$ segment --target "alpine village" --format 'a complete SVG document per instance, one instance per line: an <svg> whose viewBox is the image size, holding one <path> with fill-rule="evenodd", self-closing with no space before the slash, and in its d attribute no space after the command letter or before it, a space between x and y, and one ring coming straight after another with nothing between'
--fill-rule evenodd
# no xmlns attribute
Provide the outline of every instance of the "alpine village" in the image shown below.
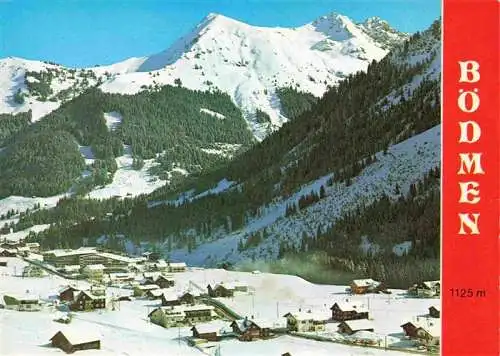
<svg viewBox="0 0 500 356"><path fill-rule="evenodd" d="M12 57L0 58L0 293L0 355L52 355L77 352L82 355L270 355L282 356L439 354L441 328L440 309L440 133L441 19L437 19L427 30L410 34L400 32L376 16L359 23L335 12L296 28L256 27L219 14L210 14L167 50L148 57L135 57L113 65L76 69L53 63Z"/></svg>

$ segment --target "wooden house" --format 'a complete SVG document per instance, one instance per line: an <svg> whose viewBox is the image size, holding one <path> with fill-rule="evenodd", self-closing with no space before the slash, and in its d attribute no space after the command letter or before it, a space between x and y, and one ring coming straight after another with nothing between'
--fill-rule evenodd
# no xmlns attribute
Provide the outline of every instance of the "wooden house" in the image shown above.
<svg viewBox="0 0 500 356"><path fill-rule="evenodd" d="M157 285L161 288L167 288L171 287L175 285L175 280L172 278L167 277L162 275L160 275L152 282Z"/></svg>
<svg viewBox="0 0 500 356"><path fill-rule="evenodd" d="M233 331L234 333L238 335L242 335L247 329L250 324L248 317L243 319L238 319L231 322L230 327Z"/></svg>
<svg viewBox="0 0 500 356"><path fill-rule="evenodd" d="M71 286L67 286L62 288L59 291L59 299L62 301L73 301L78 293L81 291L75 287Z"/></svg>
<svg viewBox="0 0 500 356"><path fill-rule="evenodd" d="M16 257L17 254L17 250L13 249L0 249L0 257Z"/></svg>
<svg viewBox="0 0 500 356"><path fill-rule="evenodd" d="M224 283L225 287L234 291L243 292L248 292L248 284L238 281L233 281L235 282Z"/></svg>
<svg viewBox="0 0 500 356"><path fill-rule="evenodd" d="M255 339L264 339L274 337L277 330L286 330L286 320L284 324L282 322L265 319L249 319L247 322L248 326L247 326L245 331L240 335L239 339L242 341L251 341Z"/></svg>
<svg viewBox="0 0 500 356"><path fill-rule="evenodd" d="M144 285L136 286L134 289L134 296L137 297L143 296L145 295L147 291L154 289L160 289L160 287L158 285L154 284L148 284Z"/></svg>
<svg viewBox="0 0 500 356"><path fill-rule="evenodd" d="M363 304L355 302L349 302L338 302L334 303L332 307L330 308L332 312L332 319L336 321L352 320L363 319L368 319L369 315L368 311Z"/></svg>
<svg viewBox="0 0 500 356"><path fill-rule="evenodd" d="M356 332L361 331L369 331L373 332L374 331L374 327L373 322L366 319L363 319L359 320L351 320L343 321L338 325L338 329L339 333L348 334L350 335Z"/></svg>
<svg viewBox="0 0 500 356"><path fill-rule="evenodd" d="M197 324L192 327L191 330L193 333L193 338L203 339L209 341L219 341L223 335L228 333L228 330L226 330L226 323L222 321L218 320L214 320L206 323Z"/></svg>
<svg viewBox="0 0 500 356"><path fill-rule="evenodd" d="M440 296L440 291L441 285L440 281L425 281L423 282L417 283L410 287L408 291L409 294L415 296L423 298L429 298L436 297Z"/></svg>
<svg viewBox="0 0 500 356"><path fill-rule="evenodd" d="M106 307L106 296L98 296L94 295L87 291L80 291L76 296L74 302L70 305L70 309L72 310L87 311L97 309L102 309Z"/></svg>
<svg viewBox="0 0 500 356"><path fill-rule="evenodd" d="M20 296L4 295L3 299L4 299L6 309L21 311L41 311L41 305L39 301L38 297L32 296Z"/></svg>
<svg viewBox="0 0 500 356"><path fill-rule="evenodd" d="M400 326L403 328L405 335L406 336L410 338L416 338L417 334L418 324L413 322L408 322Z"/></svg>
<svg viewBox="0 0 500 356"><path fill-rule="evenodd" d="M149 299L153 300L158 299L162 299L162 297L164 294L169 292L169 290L167 289L152 289L145 292L145 296Z"/></svg>
<svg viewBox="0 0 500 356"><path fill-rule="evenodd" d="M350 289L352 294L358 294L375 293L379 291L383 290L383 284L370 278L368 279L357 279L352 281L350 285Z"/></svg>
<svg viewBox="0 0 500 356"><path fill-rule="evenodd" d="M427 327L428 326L423 326L417 329L416 334L417 332L416 339L422 344L428 346L438 346L440 343L440 338L441 334L440 325L435 325L437 326L433 326Z"/></svg>
<svg viewBox="0 0 500 356"><path fill-rule="evenodd" d="M100 338L97 336L89 335L87 331L81 332L66 330L64 331L59 331L50 339L52 346L59 348L67 353L72 353L79 350L100 349L101 345Z"/></svg>
<svg viewBox="0 0 500 356"><path fill-rule="evenodd" d="M304 332L317 332L325 330L325 326L329 317L321 314L314 314L311 312L296 312L292 313L288 313L283 316L287 319L287 328L289 331Z"/></svg>
<svg viewBox="0 0 500 356"><path fill-rule="evenodd" d="M197 323L210 321L216 318L216 315L214 311L214 307L205 305L197 305L189 306L179 305L177 306L159 307L154 310L148 315L151 322L160 325L164 327L168 327L184 325L193 325Z"/></svg>
<svg viewBox="0 0 500 356"><path fill-rule="evenodd" d="M430 307L429 308L429 315L434 318L440 318L440 307L438 306L432 306Z"/></svg>
<svg viewBox="0 0 500 356"><path fill-rule="evenodd" d="M201 295L199 292L192 291L188 291L179 296L179 300L181 304L195 304L198 299L199 299Z"/></svg>
<svg viewBox="0 0 500 356"><path fill-rule="evenodd" d="M175 326L179 326L184 324L185 314L183 310L179 308L171 307L159 307L150 312L148 316L150 320L150 322L167 328Z"/></svg>
<svg viewBox="0 0 500 356"><path fill-rule="evenodd" d="M8 261L4 259L1 259L0 262L0 267L7 267Z"/></svg>
<svg viewBox="0 0 500 356"><path fill-rule="evenodd" d="M180 305L182 304L178 295L170 293L163 293L161 297L162 306L171 306Z"/></svg>
<svg viewBox="0 0 500 356"><path fill-rule="evenodd" d="M210 284L207 286L208 294L211 297L233 297L234 295L234 287L230 285L226 285L223 283L219 283L212 288Z"/></svg>

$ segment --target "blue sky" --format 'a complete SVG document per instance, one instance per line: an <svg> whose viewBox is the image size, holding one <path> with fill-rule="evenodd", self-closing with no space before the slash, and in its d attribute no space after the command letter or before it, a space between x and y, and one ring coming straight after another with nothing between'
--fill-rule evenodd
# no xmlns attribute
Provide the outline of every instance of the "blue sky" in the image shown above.
<svg viewBox="0 0 500 356"><path fill-rule="evenodd" d="M401 31L412 32L423 30L441 15L441 4L439 0L224 0L63 0L0 0L0 57L14 56L32 59L53 61L68 66L92 66L98 64L110 64L130 57L150 55L164 50L175 40L190 30L204 17L211 12L219 13L253 25L293 27L302 25L333 11L341 13L356 21L361 21L368 17L377 16L387 20L391 25Z"/></svg>

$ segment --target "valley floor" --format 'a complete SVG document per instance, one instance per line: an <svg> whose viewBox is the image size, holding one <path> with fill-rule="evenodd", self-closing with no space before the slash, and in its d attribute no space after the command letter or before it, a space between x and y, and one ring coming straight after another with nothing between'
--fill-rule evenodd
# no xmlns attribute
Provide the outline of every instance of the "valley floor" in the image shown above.
<svg viewBox="0 0 500 356"><path fill-rule="evenodd" d="M165 329L149 322L147 314L162 303L156 300L136 299L130 302L119 302L114 311L109 307L103 311L85 312L75 312L71 324L65 325L53 321L57 314L52 302L60 287L74 282L54 275L38 278L23 278L18 276L27 263L17 258L8 258L8 267L0 267L0 298L7 294L28 294L37 296L45 303L41 312L22 312L0 309L0 355L64 355L61 350L48 346L49 340L57 331L69 329L85 333L89 330L101 337L101 350L78 351L79 355L203 355L202 351L188 345L183 338L193 335L189 327ZM440 303L435 299L410 299L403 295L403 291L393 290L391 295L349 296L345 293L345 286L315 285L295 276L260 273L235 272L216 269L191 269L186 272L174 274L176 286L172 288L181 291L199 287L204 288L210 283L239 281L248 284L250 293L237 293L233 298L218 298L227 306L243 316L274 319L292 311L311 309L315 312L330 315L330 307L334 302L348 299L365 303L369 308L377 334L386 335L395 341L400 339L402 331L400 325L418 315L426 315L428 307ZM324 355L353 356L403 355L407 353L310 340L284 334L274 339L249 342L243 342L233 339L220 342L220 355L274 356L289 352L294 356L320 356ZM125 294L131 294L131 290L112 287L107 289L107 297ZM79 280L77 287L85 287L89 283Z"/></svg>

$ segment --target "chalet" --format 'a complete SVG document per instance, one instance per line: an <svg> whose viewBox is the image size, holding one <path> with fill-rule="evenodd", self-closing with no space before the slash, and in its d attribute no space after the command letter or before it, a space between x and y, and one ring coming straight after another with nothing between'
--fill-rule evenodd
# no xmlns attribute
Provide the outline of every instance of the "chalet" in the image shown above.
<svg viewBox="0 0 500 356"><path fill-rule="evenodd" d="M0 249L0 257L16 257L17 254L17 250L15 249Z"/></svg>
<svg viewBox="0 0 500 356"><path fill-rule="evenodd" d="M197 299L200 299L198 298L202 295L198 292L192 291L188 291L179 296L179 300L181 304L195 304Z"/></svg>
<svg viewBox="0 0 500 356"><path fill-rule="evenodd" d="M429 322L428 324L419 327L416 332L416 339L422 344L428 346L437 346L440 344L441 328L440 322Z"/></svg>
<svg viewBox="0 0 500 356"><path fill-rule="evenodd" d="M375 293L383 289L383 287L382 283L374 280L370 278L371 279L357 279L352 281L350 287L351 292L354 294Z"/></svg>
<svg viewBox="0 0 500 356"><path fill-rule="evenodd" d="M297 312L293 313L288 313L283 316L287 319L287 328L289 331L304 332L317 332L325 330L325 326L329 317L321 314L314 314L310 312Z"/></svg>
<svg viewBox="0 0 500 356"><path fill-rule="evenodd" d="M187 268L187 267L186 263L182 262L174 263L171 262L167 265L169 265L169 269L168 267L169 272L174 273L185 272Z"/></svg>
<svg viewBox="0 0 500 356"><path fill-rule="evenodd" d="M405 335L411 339L419 341L422 345L431 346L439 345L440 340L440 336L441 324L440 319L432 317L417 317L412 321L401 325L405 333Z"/></svg>
<svg viewBox="0 0 500 356"><path fill-rule="evenodd" d="M4 259L1 259L0 262L0 267L7 267L8 261Z"/></svg>
<svg viewBox="0 0 500 356"><path fill-rule="evenodd" d="M57 347L66 352L67 353L72 353L79 350L100 349L101 346L99 336L92 336L88 334L87 330L85 331L77 332L73 330L66 330L64 331L58 331L50 340L53 347Z"/></svg>
<svg viewBox="0 0 500 356"><path fill-rule="evenodd" d="M432 306L430 307L429 308L429 315L434 318L440 318L440 307L438 306Z"/></svg>
<svg viewBox="0 0 500 356"><path fill-rule="evenodd" d="M134 296L137 297L144 296L147 291L155 289L160 289L160 287L158 285L154 284L148 284L144 285L136 286L134 289Z"/></svg>
<svg viewBox="0 0 500 356"><path fill-rule="evenodd" d="M244 319L240 319L232 321L230 325L230 326L235 334L242 335L247 329L250 324L250 323L249 319L245 317Z"/></svg>
<svg viewBox="0 0 500 356"><path fill-rule="evenodd" d="M157 274L151 275L145 274L145 277L143 281L144 284L155 284L159 286L161 288L166 288L174 286L175 282L176 281L172 278L164 276L165 275Z"/></svg>
<svg viewBox="0 0 500 356"><path fill-rule="evenodd" d="M338 329L339 333L348 334L350 335L356 332L361 331L369 331L373 332L374 330L373 322L366 319L362 319L360 320L353 320L343 321L338 325Z"/></svg>
<svg viewBox="0 0 500 356"><path fill-rule="evenodd" d="M42 277L46 275L45 271L40 267L35 265L28 265L24 267L22 274L23 277Z"/></svg>
<svg viewBox="0 0 500 356"><path fill-rule="evenodd" d="M104 265L100 264L92 264L90 265L86 265L82 270L82 274L91 280L98 280L98 281L103 279L104 271Z"/></svg>
<svg viewBox="0 0 500 356"><path fill-rule="evenodd" d="M170 291L167 289L151 289L145 292L145 296L149 299L153 300L156 299L162 299L162 295L163 297L164 293L168 293Z"/></svg>
<svg viewBox="0 0 500 356"><path fill-rule="evenodd" d="M28 248L30 252L37 253L40 251L40 244L37 242L29 242L25 244L25 248L26 247Z"/></svg>
<svg viewBox="0 0 500 356"><path fill-rule="evenodd" d="M221 283L216 285L212 288L210 284L207 286L208 294L211 297L233 297L234 295L234 287L231 285L227 285L221 282Z"/></svg>
<svg viewBox="0 0 500 356"><path fill-rule="evenodd" d="M71 310L87 311L95 309L102 309L106 307L106 296L98 296L94 295L87 291L80 291L76 296L73 303L69 306Z"/></svg>
<svg viewBox="0 0 500 356"><path fill-rule="evenodd" d="M332 312L332 319L336 321L352 320L363 319L368 319L369 315L368 316L368 311L363 304L354 302L349 302L338 302L334 303L332 307L330 308Z"/></svg>
<svg viewBox="0 0 500 356"><path fill-rule="evenodd" d="M182 304L178 296L174 294L170 293L162 293L161 298L162 306L171 306L180 305Z"/></svg>
<svg viewBox="0 0 500 356"><path fill-rule="evenodd" d="M194 325L191 329L193 333L193 338L203 339L209 341L219 341L223 335L228 334L230 331L226 329L227 325L225 322L219 320L216 320L205 323L199 324Z"/></svg>
<svg viewBox="0 0 500 356"><path fill-rule="evenodd" d="M4 299L6 309L21 311L41 311L41 305L39 301L38 297L32 296L20 296L4 295L3 299Z"/></svg>
<svg viewBox="0 0 500 356"><path fill-rule="evenodd" d="M274 337L276 332L277 331L286 330L286 321L284 322L270 320L264 319L249 319L247 322L248 326L247 326L245 331L240 335L239 339L243 341L251 341L258 338L263 339Z"/></svg>
<svg viewBox="0 0 500 356"><path fill-rule="evenodd" d="M406 336L410 338L416 338L417 334L417 329L419 328L418 323L412 322L408 322L400 326L403 328L405 335Z"/></svg>
<svg viewBox="0 0 500 356"><path fill-rule="evenodd" d="M81 291L75 287L69 285L60 289L58 294L61 301L74 301L76 295Z"/></svg>
<svg viewBox="0 0 500 356"><path fill-rule="evenodd" d="M440 296L440 288L441 286L440 281L423 281L425 282L418 283L416 287L416 293L418 297L435 297Z"/></svg>
<svg viewBox="0 0 500 356"><path fill-rule="evenodd" d="M195 324L199 322L205 322L213 320L216 316L214 312L214 307L203 305L194 305L192 306L180 306L160 307L155 309L148 315L151 322L166 327L170 327L174 326Z"/></svg>

